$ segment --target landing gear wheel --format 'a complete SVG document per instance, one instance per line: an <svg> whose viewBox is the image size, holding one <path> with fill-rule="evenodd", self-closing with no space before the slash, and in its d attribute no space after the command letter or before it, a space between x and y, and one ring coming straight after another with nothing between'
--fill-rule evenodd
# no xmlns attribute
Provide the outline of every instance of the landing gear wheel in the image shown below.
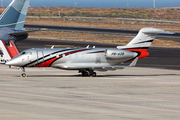
<svg viewBox="0 0 180 120"><path fill-rule="evenodd" d="M82 72L82 76L89 76L88 72Z"/></svg>
<svg viewBox="0 0 180 120"><path fill-rule="evenodd" d="M96 71L95 73L94 71L91 75L91 77L97 77Z"/></svg>
<svg viewBox="0 0 180 120"><path fill-rule="evenodd" d="M27 75L25 73L25 68L23 67L21 68L22 72L21 77L27 77Z"/></svg>
<svg viewBox="0 0 180 120"><path fill-rule="evenodd" d="M27 77L27 76L24 72L23 74L22 72L21 77Z"/></svg>

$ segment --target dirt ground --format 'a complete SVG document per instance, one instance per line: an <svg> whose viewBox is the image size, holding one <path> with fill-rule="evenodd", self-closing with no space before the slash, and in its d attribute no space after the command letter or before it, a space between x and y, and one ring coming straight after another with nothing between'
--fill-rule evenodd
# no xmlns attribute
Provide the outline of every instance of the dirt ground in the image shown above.
<svg viewBox="0 0 180 120"><path fill-rule="evenodd" d="M117 35L99 34L82 33L66 32L62 32L44 31L40 31L38 32L30 33L29 39L30 38L38 38L42 39L44 38L49 39L66 40L84 41L96 42L107 43L116 43L120 45L125 45L129 42L135 37L133 36L127 36ZM171 40L157 40L157 39L153 41L152 46L165 47L180 47L180 42L178 42Z"/></svg>
<svg viewBox="0 0 180 120"><path fill-rule="evenodd" d="M28 15L26 20L26 24L36 24L62 26L71 26L101 28L108 28L121 29L140 30L141 28L148 27L152 27L162 29L167 31L176 32L180 32L180 22L177 21L177 19L180 19L180 8L174 8L152 9L146 9L142 8L132 9L111 8L107 9L101 8L90 8L92 9L87 8L55 7L41 7L39 8L30 8L28 12ZM88 41L93 41L105 43L117 43L121 45L127 44L134 36L111 35L103 34L93 34L85 33L63 32L41 31L34 33L30 33L30 38L44 38L64 40ZM157 40L157 39L153 42L152 46L171 47L180 47L180 43L172 40L171 39L167 40ZM126 12L129 15L133 17L131 18L122 18L125 17L124 15L121 19L120 17L101 17L107 13L116 14L124 13L122 12ZM153 18L148 18L146 19L142 18L141 14L152 17ZM96 14L101 14L101 16L97 17L93 17L91 16ZM58 16L57 12L58 13L63 14L68 15L66 16ZM81 13L82 16L68 16L71 15L75 15L75 14L79 15ZM137 12L137 18L134 18L132 15L136 14ZM152 21L150 20L158 20L156 19L160 20L160 22ZM91 15L90 18L86 16ZM47 16L42 16L42 15L46 15ZM147 12L148 14L145 13Z"/></svg>
<svg viewBox="0 0 180 120"><path fill-rule="evenodd" d="M151 27L158 28L169 31L180 32L180 24L151 24L146 23L144 24L134 24L134 22L128 23L123 23L123 22L118 20L114 18L110 18L96 22L91 22L77 21L79 20L74 21L67 19L61 20L63 19L26 19L26 24L40 24L51 25L68 26L72 26L89 27L94 27L105 28L109 28L126 29L134 29L138 30L145 27Z"/></svg>

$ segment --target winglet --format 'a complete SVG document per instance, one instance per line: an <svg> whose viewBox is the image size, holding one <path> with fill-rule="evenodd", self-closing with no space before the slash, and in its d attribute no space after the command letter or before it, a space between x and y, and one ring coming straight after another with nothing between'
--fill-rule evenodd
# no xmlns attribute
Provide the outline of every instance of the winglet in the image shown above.
<svg viewBox="0 0 180 120"><path fill-rule="evenodd" d="M138 59L138 57L136 57L131 63L129 66L130 67L135 67L137 63Z"/></svg>

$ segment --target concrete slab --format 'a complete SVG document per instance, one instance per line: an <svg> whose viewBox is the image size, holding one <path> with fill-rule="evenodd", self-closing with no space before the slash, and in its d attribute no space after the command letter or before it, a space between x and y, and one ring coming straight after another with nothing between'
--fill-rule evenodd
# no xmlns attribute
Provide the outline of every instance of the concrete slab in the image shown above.
<svg viewBox="0 0 180 120"><path fill-rule="evenodd" d="M103 72L97 72L98 76L94 78L86 77L82 77L75 71L67 71L49 68L34 68L30 68L26 69L28 78L20 78L21 70L11 69L4 65L0 65L0 119L5 120L45 120L92 120L92 119L99 120L153 120L180 120L180 71L174 70L157 69L147 68L138 68L138 67L122 70Z"/></svg>

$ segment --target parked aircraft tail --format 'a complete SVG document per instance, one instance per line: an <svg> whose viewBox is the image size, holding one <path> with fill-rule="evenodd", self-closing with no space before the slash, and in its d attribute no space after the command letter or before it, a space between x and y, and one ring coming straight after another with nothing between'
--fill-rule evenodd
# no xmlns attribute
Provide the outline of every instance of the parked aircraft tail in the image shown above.
<svg viewBox="0 0 180 120"><path fill-rule="evenodd" d="M0 51L2 51L2 55L0 55L0 63L4 63L12 58L13 58L19 54L19 50L18 49L13 41L9 41L9 45L7 46L3 40L0 40Z"/></svg>
<svg viewBox="0 0 180 120"><path fill-rule="evenodd" d="M13 0L10 4L1 15L0 18L0 28L5 27L14 28L18 30L23 30L23 28L25 20L27 13L27 12L29 5L30 0Z"/></svg>
<svg viewBox="0 0 180 120"><path fill-rule="evenodd" d="M149 47L155 38L158 34L175 34L172 32L167 32L163 30L155 28L142 28L134 39L130 41L127 45L123 46L117 46L118 49L123 49L125 50L137 52L139 54L139 58L143 58L148 56L149 54L150 53L146 52Z"/></svg>

